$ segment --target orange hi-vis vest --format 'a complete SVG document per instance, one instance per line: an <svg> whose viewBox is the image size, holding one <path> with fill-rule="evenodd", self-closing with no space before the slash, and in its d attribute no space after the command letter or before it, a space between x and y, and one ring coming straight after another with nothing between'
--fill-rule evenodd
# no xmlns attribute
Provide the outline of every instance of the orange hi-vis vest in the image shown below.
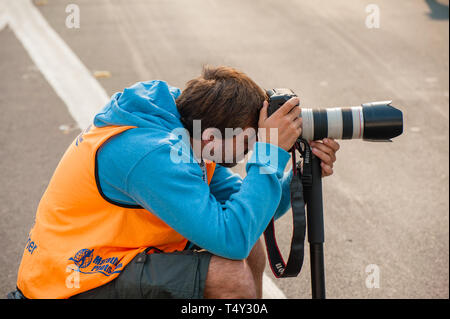
<svg viewBox="0 0 450 319"><path fill-rule="evenodd" d="M155 215L141 207L136 205L121 205L110 200L102 193L98 179L97 162L97 151L109 139L135 126L110 126L99 128L92 125L78 136L66 151L55 171L38 207L34 226L30 232L19 269L17 286L27 298L66 298L103 285L115 279L129 262L138 254L150 247L154 247L165 252L179 251L185 249L188 241ZM215 168L215 163L206 163L206 178L209 185Z"/></svg>

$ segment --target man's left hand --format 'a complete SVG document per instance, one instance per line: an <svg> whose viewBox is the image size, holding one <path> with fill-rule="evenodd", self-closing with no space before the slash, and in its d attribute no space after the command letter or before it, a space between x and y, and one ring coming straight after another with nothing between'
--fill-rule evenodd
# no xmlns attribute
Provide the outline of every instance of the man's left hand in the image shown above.
<svg viewBox="0 0 450 319"><path fill-rule="evenodd" d="M324 138L326 139L309 142L314 154L321 160L322 176L323 177L329 176L333 174L333 165L336 160L336 152L339 150L340 146L334 139L328 138Z"/></svg>

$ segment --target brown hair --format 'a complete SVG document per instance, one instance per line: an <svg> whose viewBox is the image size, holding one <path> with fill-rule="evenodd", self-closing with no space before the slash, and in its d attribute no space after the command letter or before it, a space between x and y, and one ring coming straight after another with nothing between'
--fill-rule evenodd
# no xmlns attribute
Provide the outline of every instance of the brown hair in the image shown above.
<svg viewBox="0 0 450 319"><path fill-rule="evenodd" d="M258 126L259 112L262 107L263 101L267 99L266 93L252 80L247 75L242 72L230 67L222 66L217 67L205 66L200 76L187 82L186 87L176 101L177 107L180 114L182 123L192 136L193 132L193 120L201 120L202 131L208 128L213 127L219 129L223 135L226 128L241 128L252 127L256 129Z"/></svg>

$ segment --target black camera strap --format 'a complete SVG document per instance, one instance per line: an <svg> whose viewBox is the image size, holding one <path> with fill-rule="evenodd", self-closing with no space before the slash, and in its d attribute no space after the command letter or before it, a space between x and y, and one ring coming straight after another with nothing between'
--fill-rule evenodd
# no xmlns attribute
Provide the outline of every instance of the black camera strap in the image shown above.
<svg viewBox="0 0 450 319"><path fill-rule="evenodd" d="M306 220L305 203L303 195L304 189L310 187L312 182L311 151L309 144L304 139L299 139L292 149L293 175L290 185L290 192L293 222L293 231L289 256L286 264L277 245L275 234L274 219L272 219L265 231L264 234L268 258L273 273L277 278L288 277L296 277L300 272L303 264L304 254L304 244L306 232ZM303 173L300 166L296 161L296 149L302 154L303 162Z"/></svg>

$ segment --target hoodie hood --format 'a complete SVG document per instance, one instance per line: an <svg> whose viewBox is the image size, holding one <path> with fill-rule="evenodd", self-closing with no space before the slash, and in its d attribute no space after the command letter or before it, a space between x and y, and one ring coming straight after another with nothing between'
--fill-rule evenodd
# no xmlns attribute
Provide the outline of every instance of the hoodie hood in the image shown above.
<svg viewBox="0 0 450 319"><path fill-rule="evenodd" d="M157 128L163 131L171 131L176 128L183 127L176 105L175 100L181 93L180 89L169 86L166 82L158 80L139 82L121 92L115 93L110 100L105 106L94 118L94 126L101 127L112 125L126 126L135 126L141 128Z"/></svg>

